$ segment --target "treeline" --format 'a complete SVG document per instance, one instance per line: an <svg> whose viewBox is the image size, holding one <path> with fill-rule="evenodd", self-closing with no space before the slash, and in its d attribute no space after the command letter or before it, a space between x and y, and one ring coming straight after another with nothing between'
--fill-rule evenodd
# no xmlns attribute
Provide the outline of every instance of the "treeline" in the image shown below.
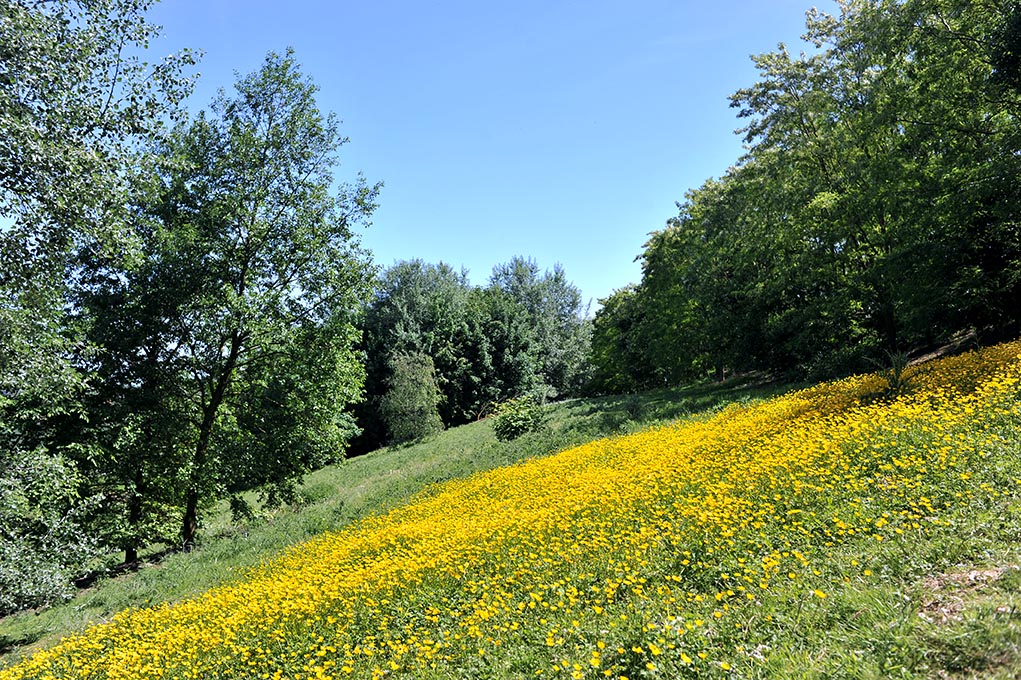
<svg viewBox="0 0 1021 680"><path fill-rule="evenodd" d="M560 266L544 273L533 260L517 257L494 268L487 287L471 286L466 273L442 263L435 265L416 260L396 264L382 273L364 317L364 348L366 369L365 401L357 410L363 434L354 444L357 451L373 449L384 443L400 443L417 439L440 429L469 422L488 414L497 402L528 394L541 400L574 395L588 384L591 324L579 290L569 282Z"/></svg>
<svg viewBox="0 0 1021 680"><path fill-rule="evenodd" d="M190 548L199 536L201 513L226 498L237 517L252 516L251 491L268 507L292 501L303 473L343 459L353 442L358 450L418 439L446 426L477 419L499 401L526 394L547 398L570 395L587 382L590 327L578 292L559 267L547 272L522 257L495 268L486 287L470 286L467 275L445 266L403 261L382 273L359 244L358 232L371 218L381 186L363 180L338 184L332 174L344 139L334 116L318 109L315 84L303 74L292 53L275 54L195 116L185 111L195 57L187 50L152 65L139 60L156 29L144 19L149 2L55 0L47 3L15 0L0 4L0 454L0 615L72 595L73 580L107 564L115 552L130 564L146 549Z"/></svg>
<svg viewBox="0 0 1021 680"><path fill-rule="evenodd" d="M676 217L649 239L643 254L641 283L616 291L596 314L592 353L601 389L622 391L674 383L691 377L754 370L821 377L873 368L876 363L969 335L982 342L1021 332L1021 7L1015 1L965 2L957 0L843 0L837 17L812 10L807 21L808 53L793 57L782 44L777 51L754 58L760 81L732 95L731 104L745 121L746 154L724 175L687 194Z"/></svg>

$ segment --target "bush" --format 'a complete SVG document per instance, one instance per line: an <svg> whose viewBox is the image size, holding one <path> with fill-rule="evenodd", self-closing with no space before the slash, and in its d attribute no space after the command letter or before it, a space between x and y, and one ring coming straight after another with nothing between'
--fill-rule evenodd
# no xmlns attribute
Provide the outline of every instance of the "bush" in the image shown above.
<svg viewBox="0 0 1021 680"><path fill-rule="evenodd" d="M98 542L87 534L82 526L82 518L93 507L95 499L80 499L77 489L79 478L73 467L62 457L41 450L0 453L0 617L22 609L44 606L68 599L75 594L74 579L85 574L99 552Z"/></svg>
<svg viewBox="0 0 1021 680"><path fill-rule="evenodd" d="M389 363L391 375L388 391L383 395L381 402L381 413L386 424L391 443L400 444L419 440L443 430L443 424L438 411L442 396L437 386L436 375L432 359L428 355L417 353L399 353L391 358Z"/></svg>
<svg viewBox="0 0 1021 680"><path fill-rule="evenodd" d="M501 441L508 441L516 438L528 432L533 432L539 430L545 422L546 410L543 404L536 398L530 395L526 395L503 402L497 406L495 415L494 428L497 439Z"/></svg>

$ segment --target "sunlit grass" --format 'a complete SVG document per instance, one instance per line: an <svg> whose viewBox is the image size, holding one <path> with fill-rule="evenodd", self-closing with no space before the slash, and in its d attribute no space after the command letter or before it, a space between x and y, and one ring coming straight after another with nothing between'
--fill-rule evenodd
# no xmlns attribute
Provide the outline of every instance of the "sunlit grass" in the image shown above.
<svg viewBox="0 0 1021 680"><path fill-rule="evenodd" d="M69 602L39 611L23 612L0 619L0 668L87 626L91 622L106 621L122 609L177 602L236 579L238 574L289 546L403 504L427 485L464 477L531 458L535 458L612 434L638 430L653 424L691 418L703 418L729 402L749 403L784 392L784 386L732 380L722 384L708 383L625 396L565 401L550 405L547 424L542 430L509 442L496 441L489 420L457 427L423 442L396 448L385 448L312 473L300 490L298 504L259 514L251 521L234 524L226 502L206 513L197 548L187 554L171 552L143 565L138 571L104 576ZM111 565L121 556L111 555Z"/></svg>
<svg viewBox="0 0 1021 680"><path fill-rule="evenodd" d="M431 487L413 502L296 546L239 580L178 604L128 611L0 673L0 678L381 677L833 677L923 677L950 664L953 621L935 629L920 614L924 575L962 563L1009 559L1018 526L1010 514L1021 484L1017 441L1021 344L1014 343L931 363L909 375L909 390L887 395L883 376L854 377L789 394L757 405L730 407L714 416L586 444L559 453ZM1011 616L977 625L999 656L984 658L965 645L952 672L1010 667Z"/></svg>

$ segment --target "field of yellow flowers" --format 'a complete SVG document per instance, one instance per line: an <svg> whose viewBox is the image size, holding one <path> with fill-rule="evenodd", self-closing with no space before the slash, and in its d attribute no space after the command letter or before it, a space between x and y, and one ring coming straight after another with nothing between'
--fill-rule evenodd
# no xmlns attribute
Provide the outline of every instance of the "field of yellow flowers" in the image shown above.
<svg viewBox="0 0 1021 680"><path fill-rule="evenodd" d="M778 636L797 635L797 625L853 615L830 607L851 584L881 579L886 568L848 558L835 567L831 555L872 555L876 547L909 556L912 544L951 530L960 507L984 507L1020 492L1017 443L1008 435L1021 419L1021 343L1012 343L912 367L901 386L880 373L831 382L748 407L729 407L714 416L588 444L561 453L430 488L408 505L295 547L237 582L176 605L126 611L0 672L0 680L184 678L524 678L755 677L769 675ZM862 649L861 667L884 663Z"/></svg>

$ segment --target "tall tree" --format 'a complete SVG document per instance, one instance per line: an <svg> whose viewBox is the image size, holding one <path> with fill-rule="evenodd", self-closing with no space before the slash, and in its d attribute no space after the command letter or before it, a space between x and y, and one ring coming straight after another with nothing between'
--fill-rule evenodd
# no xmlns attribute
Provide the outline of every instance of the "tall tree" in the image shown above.
<svg viewBox="0 0 1021 680"><path fill-rule="evenodd" d="M104 344L112 366L129 367L131 372L105 371L116 409L105 413L107 401L96 401L100 413L92 420L124 427L117 410L133 392L143 392L154 418L184 423L148 449L153 455L169 449L183 464L177 481L182 507L181 542L188 547L196 537L202 503L252 486L264 486L272 498L285 492L301 472L342 455L344 442L354 433L353 421L342 410L359 396L364 373L354 350L356 313L368 292L370 265L353 231L370 217L379 188L360 179L334 195L332 169L343 142L334 115L324 116L315 105L316 86L301 73L290 50L285 55L269 54L260 70L239 80L233 97L221 92L208 114L178 128L164 147L165 162L153 168L149 194L135 213L143 258L138 266L100 276L84 307L114 295L133 310L127 312L139 334ZM113 475L125 483L142 468L136 458L114 460ZM98 314L91 317L96 339L111 338L112 315Z"/></svg>
<svg viewBox="0 0 1021 680"><path fill-rule="evenodd" d="M60 331L71 256L80 247L118 255L130 250L131 240L123 209L126 199L125 170L135 164L140 150L160 134L166 121L181 113L178 105L190 91L192 82L181 74L195 59L187 50L151 65L138 58L157 30L143 16L152 3L144 0L52 1L4 0L0 6L0 189L0 221L10 223L0 233L0 377L5 395L46 390L43 401L66 400L78 377L67 363L69 337Z"/></svg>
<svg viewBox="0 0 1021 680"><path fill-rule="evenodd" d="M407 361L394 362L397 357L414 357L413 365L419 365L426 356L434 372L435 385L443 396L438 405L440 417L444 425L455 425L473 420L483 405L496 398L491 389L491 365L489 341L485 335L482 313L465 271L458 271L443 262L435 265L418 260L397 263L383 272L376 283L374 295L365 312L363 345L366 359L366 401L359 409L359 421L365 431L359 442L360 448L370 448L385 441L387 434L382 399L392 386L395 366L409 367Z"/></svg>
<svg viewBox="0 0 1021 680"><path fill-rule="evenodd" d="M191 89L191 80L183 75L195 58L186 50L152 66L139 58L157 29L143 17L151 3L143 0L54 0L46 2L3 0L0 4L0 446L0 485L6 502L0 514L0 547L5 576L17 584L18 602L5 601L0 608L40 603L67 594L67 582L81 570L95 541L80 525L95 499L82 499L76 483L80 476L67 452L54 447L64 434L60 419L80 412L86 377L71 359L88 351L79 329L68 321L69 291L76 278L75 253L86 251L119 257L132 252L133 241L125 219L129 171L180 110L178 105Z"/></svg>
<svg viewBox="0 0 1021 680"><path fill-rule="evenodd" d="M516 389L520 391L543 385L552 389L554 395L568 395L576 392L588 380L590 367L588 362L591 328L579 289L569 282L563 269L558 263L552 271L541 272L535 260L515 256L508 262L494 267L489 286L494 308L498 310L503 333L510 341L506 343L503 360L509 374L518 373Z"/></svg>

